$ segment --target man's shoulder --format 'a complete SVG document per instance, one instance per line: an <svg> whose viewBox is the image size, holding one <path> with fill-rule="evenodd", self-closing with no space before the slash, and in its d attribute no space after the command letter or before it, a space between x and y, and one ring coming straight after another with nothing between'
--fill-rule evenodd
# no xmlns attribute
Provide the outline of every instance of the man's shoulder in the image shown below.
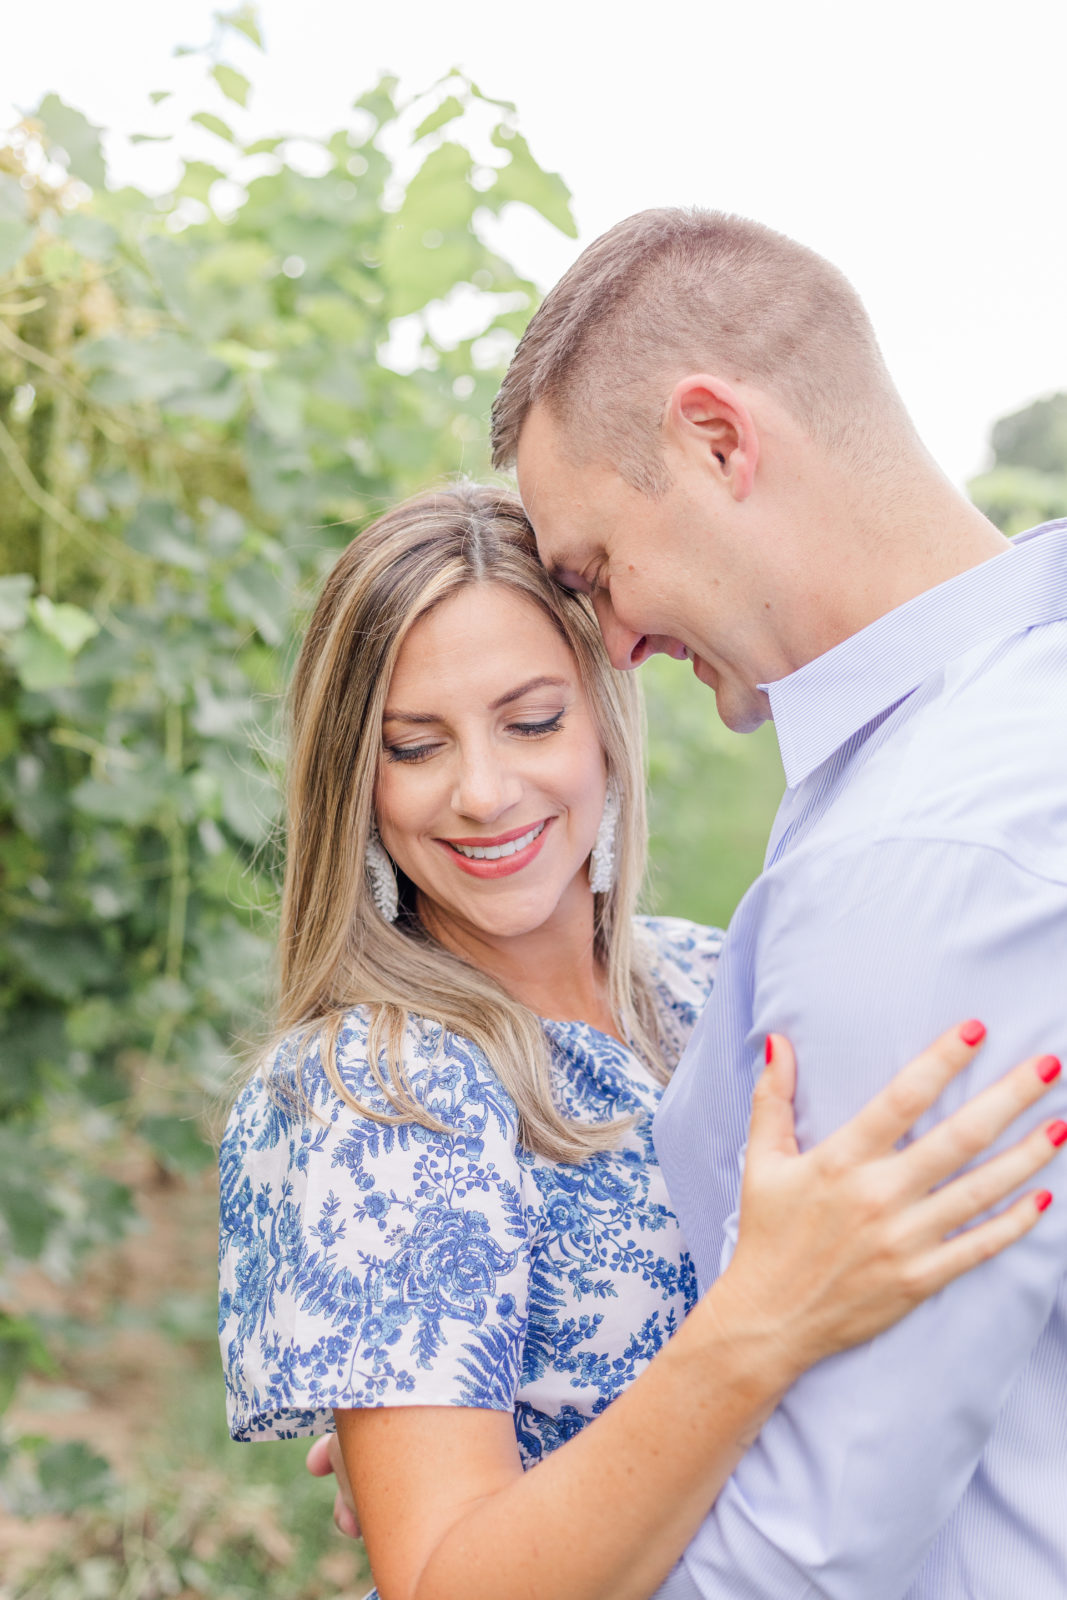
<svg viewBox="0 0 1067 1600"><path fill-rule="evenodd" d="M873 742L866 759L861 758L833 809L832 830L840 843L911 836L1005 851L1027 869L1067 879L1067 622L1044 625L968 652L921 686Z"/></svg>

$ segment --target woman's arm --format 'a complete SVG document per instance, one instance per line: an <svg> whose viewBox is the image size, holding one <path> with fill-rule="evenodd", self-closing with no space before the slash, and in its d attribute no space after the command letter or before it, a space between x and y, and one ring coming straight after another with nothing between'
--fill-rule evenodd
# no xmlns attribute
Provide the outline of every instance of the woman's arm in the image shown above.
<svg viewBox="0 0 1067 1600"><path fill-rule="evenodd" d="M956 1231L1026 1182L1056 1151L1047 1129L1039 1127L1009 1151L947 1185L943 1180L980 1152L1048 1087L1035 1060L1023 1065L901 1152L895 1146L975 1051L954 1031L917 1059L853 1120L810 1152L798 1154L792 1121L793 1059L781 1038L756 1090L743 1191L741 1231L732 1264L633 1385L590 1425L527 1474L521 1471L511 1414L454 1407L384 1408L334 1413L376 1581L384 1600L645 1600L666 1576L781 1394L800 1373L825 1356L875 1335L941 1286L1027 1232L1039 1215L1038 1197L1028 1195L964 1234Z"/></svg>

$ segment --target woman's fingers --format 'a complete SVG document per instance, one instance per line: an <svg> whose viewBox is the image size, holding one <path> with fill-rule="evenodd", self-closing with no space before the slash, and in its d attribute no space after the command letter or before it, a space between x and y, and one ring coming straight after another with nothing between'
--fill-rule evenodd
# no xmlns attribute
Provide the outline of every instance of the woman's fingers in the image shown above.
<svg viewBox="0 0 1067 1600"><path fill-rule="evenodd" d="M955 1236L920 1258L910 1276L914 1299L916 1303L939 1290L974 1267L998 1254L1031 1230L1036 1224L1052 1198L1048 1190L1025 1194L996 1216Z"/></svg>
<svg viewBox="0 0 1067 1600"><path fill-rule="evenodd" d="M356 1539L360 1538L362 1532L360 1524L354 1511L347 1503L342 1493L338 1491L334 1503L333 1520L338 1532L347 1538Z"/></svg>
<svg viewBox="0 0 1067 1600"><path fill-rule="evenodd" d="M947 1031L903 1068L865 1107L824 1142L826 1148L836 1147L835 1153L850 1161L860 1161L888 1153L936 1101L950 1081L971 1062L985 1037L986 1029L980 1021L971 1020Z"/></svg>
<svg viewBox="0 0 1067 1600"><path fill-rule="evenodd" d="M974 1097L916 1141L900 1157L900 1169L916 1194L931 1189L987 1150L1021 1113L1037 1103L1060 1076L1061 1068L1058 1058L1047 1055L1028 1059ZM1021 1151L1032 1147L1026 1139L1016 1148ZM1024 1172L1017 1182L1024 1182L1031 1172ZM989 1203L1011 1191L1009 1186ZM995 1161L982 1170L997 1166Z"/></svg>
<svg viewBox="0 0 1067 1600"><path fill-rule="evenodd" d="M766 1039L765 1066L754 1087L749 1130L748 1159L761 1154L797 1155L793 1100L796 1081L795 1057L790 1041L781 1035L769 1034Z"/></svg>
<svg viewBox="0 0 1067 1600"><path fill-rule="evenodd" d="M330 1435L322 1435L313 1440L306 1457L305 1467L312 1476L323 1477L332 1474L334 1469L330 1454Z"/></svg>
<svg viewBox="0 0 1067 1600"><path fill-rule="evenodd" d="M915 1218L931 1238L942 1239L998 1204L1029 1181L1050 1162L1067 1139L1067 1123L1056 1121L1042 1124L1009 1149L940 1188L919 1203Z"/></svg>

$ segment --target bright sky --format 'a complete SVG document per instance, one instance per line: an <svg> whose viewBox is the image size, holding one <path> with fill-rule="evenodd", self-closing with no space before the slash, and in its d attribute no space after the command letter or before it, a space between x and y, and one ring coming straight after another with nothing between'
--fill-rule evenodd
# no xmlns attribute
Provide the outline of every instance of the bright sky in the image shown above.
<svg viewBox="0 0 1067 1600"><path fill-rule="evenodd" d="M242 129L315 133L342 124L347 106L387 67L414 93L458 64L489 94L517 101L520 127L541 164L561 172L572 190L581 235L577 244L515 214L506 241L518 264L547 287L582 247L618 218L652 204L703 204L751 215L806 242L844 268L867 302L895 377L934 455L957 482L983 466L989 426L996 416L1067 384L1067 321L1063 313L1067 236L1063 167L1067 6L1055 0L856 0L681 0L645 7L548 0L519 7L486 0L261 0L267 57L235 47L230 55L256 85ZM130 132L147 126L146 92L171 86L183 68L169 59L174 43L202 43L211 28L208 0L155 5L133 0L50 0L49 6L10 6L0 62L0 123L53 89L101 125Z"/></svg>

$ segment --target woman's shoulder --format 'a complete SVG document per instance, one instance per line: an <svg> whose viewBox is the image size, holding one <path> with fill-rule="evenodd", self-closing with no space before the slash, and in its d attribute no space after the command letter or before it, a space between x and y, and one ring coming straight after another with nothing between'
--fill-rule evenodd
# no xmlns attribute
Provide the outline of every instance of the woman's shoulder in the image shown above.
<svg viewBox="0 0 1067 1600"><path fill-rule="evenodd" d="M695 988L706 998L713 986L715 974L725 935L721 929L670 916L640 916L634 918L635 937L650 963L653 981L671 986L678 985L688 993Z"/></svg>
<svg viewBox="0 0 1067 1600"><path fill-rule="evenodd" d="M333 1073L328 1073L324 1057L327 1035L322 1027L290 1032L268 1051L235 1103L230 1126L252 1115L274 1125L276 1137L286 1122L311 1120L349 1132L361 1122L380 1133L383 1118L396 1119L399 1113L392 1089L399 1087L429 1116L457 1132L483 1131L490 1120L504 1137L515 1135L519 1113L479 1045L432 1019L409 1014L399 1036L398 1060L390 1062L385 1040L375 1036L373 1008L361 1004L348 1010L341 1020L332 1052Z"/></svg>
<svg viewBox="0 0 1067 1600"><path fill-rule="evenodd" d="M402 1040L401 1078L439 1126L401 1115L386 1093L391 1069L376 1045L370 1012L358 1007L343 1017L330 1064L344 1097L324 1067L325 1034L286 1037L237 1100L220 1154L220 1332L234 1438L279 1437L324 1431L332 1407L405 1404L463 1404L510 1410L518 1380L526 1298L527 1227L513 1105L476 1045L434 1024L408 1018Z"/></svg>

